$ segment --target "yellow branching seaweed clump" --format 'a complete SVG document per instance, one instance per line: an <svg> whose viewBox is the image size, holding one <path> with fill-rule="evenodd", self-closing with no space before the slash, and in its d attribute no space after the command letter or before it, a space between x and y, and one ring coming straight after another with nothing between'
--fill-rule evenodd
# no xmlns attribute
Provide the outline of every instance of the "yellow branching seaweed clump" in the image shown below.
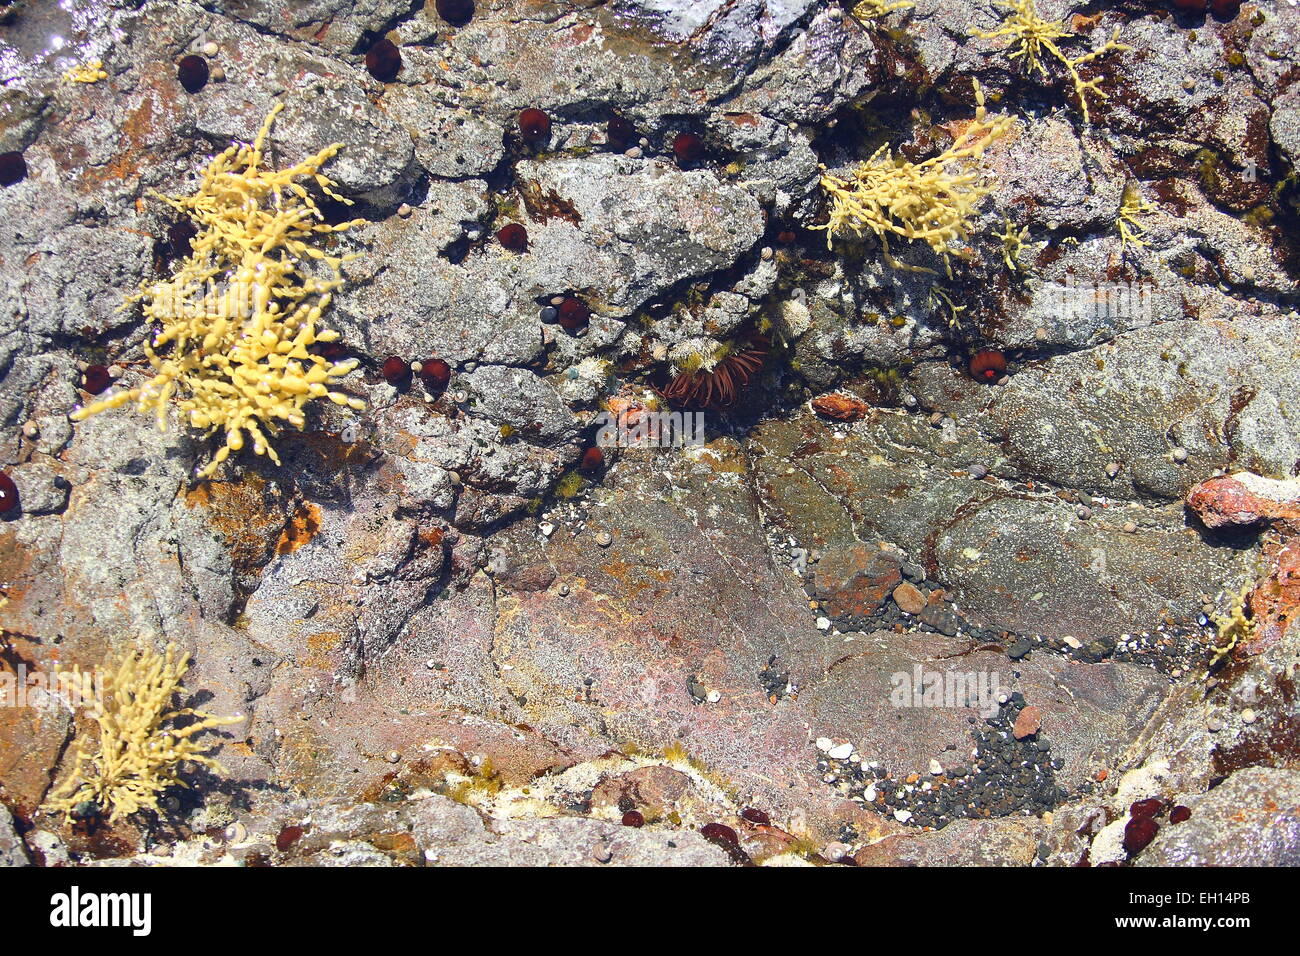
<svg viewBox="0 0 1300 956"><path fill-rule="evenodd" d="M1072 39L1075 35L1066 31L1062 22L1043 20L1036 10L1035 0L1007 0L999 4L1010 11L1000 28L992 32L976 31L977 36L986 39L1010 38L1014 51L1009 54L1010 59L1024 59L1027 71L1032 74L1036 70L1045 77L1049 75L1041 60L1044 50L1063 64L1070 76L1079 99L1084 122L1091 122L1087 96L1090 91L1103 99L1109 98L1099 87L1100 79L1084 81L1078 72L1078 67L1099 58L1111 51L1126 51L1132 48L1118 42L1120 28L1116 28L1110 40L1101 49L1074 59L1067 57L1059 48L1057 41Z"/></svg>
<svg viewBox="0 0 1300 956"><path fill-rule="evenodd" d="M851 12L856 19L863 21L880 18L894 11L911 8L916 5L911 0L859 0Z"/></svg>
<svg viewBox="0 0 1300 956"><path fill-rule="evenodd" d="M1121 237L1121 255L1130 244L1142 248L1147 245L1143 237L1147 230L1140 224L1139 217L1155 212L1157 207L1143 197L1135 184L1131 182L1126 185L1122 198L1122 203L1116 219L1116 225Z"/></svg>
<svg viewBox="0 0 1300 956"><path fill-rule="evenodd" d="M977 108L974 119L966 124L953 143L940 155L916 164L891 154L887 144L845 178L824 172L820 183L833 200L827 225L816 227L827 230L828 247L835 237L860 236L869 231L880 239L887 262L893 267L915 271L934 271L900 264L889 251L889 236L923 241L947 260L955 251L953 243L970 237L970 222L981 200L995 188L975 165L989 145L1007 134L1016 121L1010 117L988 119L983 93L978 82L974 83Z"/></svg>
<svg viewBox="0 0 1300 956"><path fill-rule="evenodd" d="M308 177L331 199L351 203L332 189L335 183L319 171L343 146L336 143L284 171L263 168L265 139L283 104L275 105L252 144L233 145L211 161L195 194L185 197L157 197L196 223L191 253L180 262L170 280L146 283L127 302L143 301L143 312L159 329L144 349L155 374L147 384L103 399L73 413L73 421L134 401L141 412L155 414L160 430L165 428L169 400L173 398L192 427L212 433L222 430L226 441L198 476L207 477L251 436L254 451L280 463L267 438L278 433L281 421L302 429L306 402L321 397L357 410L364 403L328 388L333 381L354 369L356 360L333 363L308 350L314 343L335 341L338 333L317 328L334 290L342 286L341 264L352 256L332 256L309 242L359 224L362 219L331 226L299 179ZM302 271L304 256L327 264L333 278L318 279Z"/></svg>
<svg viewBox="0 0 1300 956"><path fill-rule="evenodd" d="M237 722L242 718L220 718L188 708L171 709L189 664L188 656L177 657L175 647L169 644L162 655L151 649L127 652L115 668L110 668L94 698L91 717L98 726L98 743L93 756L79 743L72 771L67 779L52 792L44 807L49 810L64 813L67 820L86 815L88 806L95 812L107 812L111 823L143 809L157 809L158 795L169 786L186 786L177 773L185 762L223 773L221 765L206 752L207 748L191 739L202 731ZM192 720L179 728L174 722L185 716Z"/></svg>

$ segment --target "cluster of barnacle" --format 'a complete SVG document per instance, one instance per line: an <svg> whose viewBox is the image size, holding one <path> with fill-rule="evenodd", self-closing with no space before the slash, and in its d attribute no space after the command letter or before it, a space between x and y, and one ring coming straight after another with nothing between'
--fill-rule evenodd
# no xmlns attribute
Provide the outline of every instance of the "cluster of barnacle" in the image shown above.
<svg viewBox="0 0 1300 956"><path fill-rule="evenodd" d="M255 452L280 461L270 441L284 423L302 429L305 404L320 397L357 410L364 404L329 387L357 366L354 359L334 363L310 349L319 343L334 343L339 334L320 327L322 314L343 282L340 267L348 256L333 256L320 249L317 241L362 222L328 223L300 179L307 179L332 200L348 203L319 170L343 145L334 144L282 171L263 166L265 140L283 104L274 106L251 145L232 146L211 160L194 195L159 198L196 225L189 251L169 278L145 283L127 303L139 302L156 331L143 349L154 374L146 384L112 394L73 413L73 421L133 402L141 412L152 413L163 430L173 399L191 427L208 433L223 432L225 442L198 475L206 478L250 437ZM304 259L324 263L331 275L320 279L304 270Z"/></svg>

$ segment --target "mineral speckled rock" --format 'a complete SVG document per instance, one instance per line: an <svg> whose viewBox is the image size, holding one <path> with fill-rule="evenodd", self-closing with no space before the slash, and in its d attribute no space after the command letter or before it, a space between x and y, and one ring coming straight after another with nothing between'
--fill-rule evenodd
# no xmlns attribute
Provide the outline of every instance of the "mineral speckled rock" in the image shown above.
<svg viewBox="0 0 1300 956"><path fill-rule="evenodd" d="M0 865L826 865L1296 864L1297 497L1295 168L1300 152L1294 6L1242 4L1240 16L1172 17L1138 4L1036 3L1072 58L1100 48L1116 27L1125 46L1084 64L1092 122L1058 59L1028 74L996 31L1007 11L973 0L920 0L875 22L814 0L615 0L609 3L435 5L392 0L261 0L208 4L87 4L1 36L0 154L22 155L0 190L0 464L22 502L0 517L0 668L95 667L136 638L173 642L194 658L185 688L205 710L242 716L218 738L227 780L196 779L169 831L115 825L100 842L41 808L85 721L62 710L15 709L0 722ZM245 447L207 481L195 479L223 439L174 411L164 433L129 405L73 423L91 368L102 397L146 384L155 326L122 298L177 268L185 225L156 195L189 195L212 154L253 139L273 104L284 103L264 159L280 170L338 141L325 170L351 204L319 196L326 222L363 221L322 239L345 278L320 320L341 337L310 348L358 365L337 384L351 405L315 401L273 438L279 465ZM937 156L970 124L974 81L1013 127L982 157L990 188L948 264L922 241L891 240L896 269L871 231L827 243L822 169L849 170L882 144L909 163ZM676 378L733 366L740 354L756 365L734 404L704 412L702 445L596 448L604 413L661 423ZM933 674L986 680L986 698L928 702L904 691ZM1130 804L1159 801L1148 845L1123 847ZM63 82L64 61L102 59L107 78ZM401 70L367 70L365 51L392 42ZM201 56L208 82L187 92L176 66ZM548 117L547 135L524 136L518 117L533 108ZM1120 237L1121 205L1136 196L1133 236ZM1218 627L1242 595L1245 631ZM1000 356L985 379L971 365L979 354ZM41 53L56 24L66 49ZM512 223L527 242L497 238Z"/></svg>

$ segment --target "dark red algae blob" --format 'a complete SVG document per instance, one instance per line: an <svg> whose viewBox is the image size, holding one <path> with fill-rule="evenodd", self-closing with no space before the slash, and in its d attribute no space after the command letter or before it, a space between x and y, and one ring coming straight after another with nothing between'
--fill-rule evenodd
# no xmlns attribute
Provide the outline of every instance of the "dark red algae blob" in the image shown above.
<svg viewBox="0 0 1300 956"><path fill-rule="evenodd" d="M439 16L447 22L455 26L462 26L471 20L475 11L473 0L436 0L435 8Z"/></svg>
<svg viewBox="0 0 1300 956"><path fill-rule="evenodd" d="M525 227L517 223L510 223L503 227L497 232L496 236L501 245L508 250L516 252L522 252L526 250L528 242L528 236Z"/></svg>
<svg viewBox="0 0 1300 956"><path fill-rule="evenodd" d="M633 123L621 115L612 115L607 124L607 142L611 149L618 151L623 151L631 147L636 139L636 131Z"/></svg>
<svg viewBox="0 0 1300 956"><path fill-rule="evenodd" d="M1141 817L1155 817L1163 807L1163 802L1158 798L1147 798L1133 803L1130 807L1130 816L1134 818Z"/></svg>
<svg viewBox="0 0 1300 956"><path fill-rule="evenodd" d="M579 465L579 472L588 477L598 477L603 473L605 466L604 456L601 447L594 446L585 450Z"/></svg>
<svg viewBox="0 0 1300 956"><path fill-rule="evenodd" d="M1180 805L1174 807L1170 813L1170 823L1179 823L1184 822L1190 818L1192 814L1190 808Z"/></svg>
<svg viewBox="0 0 1300 956"><path fill-rule="evenodd" d="M386 83L391 82L395 79L402 67L402 57L398 48L390 39L382 38L371 46L365 55L365 65L368 72L378 81Z"/></svg>
<svg viewBox="0 0 1300 956"><path fill-rule="evenodd" d="M698 135L688 132L684 132L677 135L673 142L673 149L674 155L679 164L686 164L694 162L699 158L703 151L703 143Z"/></svg>
<svg viewBox="0 0 1300 956"><path fill-rule="evenodd" d="M279 851L284 852L293 846L304 835L305 831L303 827L296 825L290 825L281 829L276 838L276 846Z"/></svg>
<svg viewBox="0 0 1300 956"><path fill-rule="evenodd" d="M0 186L6 187L14 185L26 178L28 174L28 169L23 156L21 152L12 151L0 153Z"/></svg>
<svg viewBox="0 0 1300 956"><path fill-rule="evenodd" d="M440 394L447 388L451 377L451 369L448 363L440 359L431 359L424 362L421 367L420 376L423 383L429 391Z"/></svg>
<svg viewBox="0 0 1300 956"><path fill-rule="evenodd" d="M524 140L530 143L541 143L549 139L551 132L551 119L544 111L534 108L527 108L519 114L518 124Z"/></svg>
<svg viewBox="0 0 1300 956"><path fill-rule="evenodd" d="M87 366L83 373L82 386L86 391L92 394L100 394L112 385L112 379L107 368L102 365L95 364Z"/></svg>
<svg viewBox="0 0 1300 956"><path fill-rule="evenodd" d="M1210 0L1209 5L1210 12L1216 17L1225 20L1235 19L1239 13L1242 5L1241 0Z"/></svg>
<svg viewBox="0 0 1300 956"><path fill-rule="evenodd" d="M700 828L700 832L703 837L711 842L718 843L727 843L735 846L739 846L739 837L733 829L720 823L709 823Z"/></svg>
<svg viewBox="0 0 1300 956"><path fill-rule="evenodd" d="M1123 847L1131 855L1137 854L1150 844L1159 831L1159 827L1155 820L1148 816L1142 816L1131 819L1125 826L1123 841Z"/></svg>
<svg viewBox="0 0 1300 956"><path fill-rule="evenodd" d="M201 56L193 54L183 57L178 63L178 79L187 93L196 94L204 88L209 78L209 67L207 61Z"/></svg>
<svg viewBox="0 0 1300 956"><path fill-rule="evenodd" d="M645 824L645 820L643 815L640 811L632 810L624 814L622 818L622 825L630 827L639 828Z"/></svg>
<svg viewBox="0 0 1300 956"><path fill-rule="evenodd" d="M748 807L741 811L741 817L752 824L766 826L771 825L771 819L767 813L757 808Z"/></svg>
<svg viewBox="0 0 1300 956"><path fill-rule="evenodd" d="M558 323L568 332L575 333L588 325L590 311L586 305L578 299L570 296L565 298L558 309Z"/></svg>
<svg viewBox="0 0 1300 956"><path fill-rule="evenodd" d="M384 362L381 369L381 373L386 381L391 385L396 386L408 380L411 374L410 364L396 356L390 356Z"/></svg>
<svg viewBox="0 0 1300 956"><path fill-rule="evenodd" d="M19 495L17 487L12 478L6 472L0 472L0 514L5 514L17 508L19 503Z"/></svg>
<svg viewBox="0 0 1300 956"><path fill-rule="evenodd" d="M1002 352L994 350L982 350L973 357L970 364L970 374L978 381L990 384L996 383L1005 373L1007 366L1005 357Z"/></svg>

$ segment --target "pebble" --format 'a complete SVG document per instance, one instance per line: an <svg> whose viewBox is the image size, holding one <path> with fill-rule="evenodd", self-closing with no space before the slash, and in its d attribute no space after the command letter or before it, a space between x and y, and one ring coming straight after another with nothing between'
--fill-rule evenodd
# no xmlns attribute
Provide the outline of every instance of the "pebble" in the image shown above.
<svg viewBox="0 0 1300 956"><path fill-rule="evenodd" d="M818 617L816 620L816 627L820 630L824 631L829 629L831 625L831 621L825 617Z"/></svg>
<svg viewBox="0 0 1300 956"><path fill-rule="evenodd" d="M1242 711L1241 716L1242 721L1246 724L1253 724L1257 718L1256 712L1252 709L1248 708L1246 710Z"/></svg>
<svg viewBox="0 0 1300 956"><path fill-rule="evenodd" d="M714 690L708 693L706 698L709 703L718 703L721 699L721 692Z"/></svg>
<svg viewBox="0 0 1300 956"><path fill-rule="evenodd" d="M929 761L928 768L931 775L938 776L942 774L943 770L942 766L938 760L933 758Z"/></svg>
<svg viewBox="0 0 1300 956"><path fill-rule="evenodd" d="M853 749L852 745L848 743L844 743L834 747L827 752L828 756L833 759L842 760L846 760L852 755Z"/></svg>
<svg viewBox="0 0 1300 956"><path fill-rule="evenodd" d="M209 58L214 57L219 53L219 47L215 42L209 41L204 44L202 52Z"/></svg>
<svg viewBox="0 0 1300 956"><path fill-rule="evenodd" d="M549 537L554 533L555 529L554 523L544 522L538 525L538 529L543 536Z"/></svg>
<svg viewBox="0 0 1300 956"><path fill-rule="evenodd" d="M910 811L903 809L896 809L893 814L895 819L901 823L905 823L912 819L913 813Z"/></svg>
<svg viewBox="0 0 1300 956"><path fill-rule="evenodd" d="M925 609L927 602L926 596L915 586L908 581L904 581L895 587L892 594L894 601L902 611L912 615L918 615Z"/></svg>
<svg viewBox="0 0 1300 956"><path fill-rule="evenodd" d="M1013 735L1019 741L1038 732L1041 727L1041 712L1039 708L1033 705L1022 708L1013 726Z"/></svg>
<svg viewBox="0 0 1300 956"><path fill-rule="evenodd" d="M815 745L818 750L824 752L829 752L834 745L830 739L825 737L820 737L815 740Z"/></svg>
<svg viewBox="0 0 1300 956"><path fill-rule="evenodd" d="M633 146L625 151L624 156L631 159L638 159L642 157L643 153L641 146Z"/></svg>
<svg viewBox="0 0 1300 956"><path fill-rule="evenodd" d="M220 82L225 80L226 76L224 69L221 66L217 65L211 67L209 73L209 79L213 81Z"/></svg>
<svg viewBox="0 0 1300 956"><path fill-rule="evenodd" d="M1183 447L1175 447L1172 452L1172 457L1175 462L1183 463L1187 461L1188 457L1188 452Z"/></svg>
<svg viewBox="0 0 1300 956"><path fill-rule="evenodd" d="M399 217L404 218L409 218L412 214L413 210L411 206L406 203L402 203L397 210Z"/></svg>
<svg viewBox="0 0 1300 956"><path fill-rule="evenodd" d="M610 546L612 542L612 535L606 531L602 531L597 534L595 539L598 546L602 547L602 548Z"/></svg>

